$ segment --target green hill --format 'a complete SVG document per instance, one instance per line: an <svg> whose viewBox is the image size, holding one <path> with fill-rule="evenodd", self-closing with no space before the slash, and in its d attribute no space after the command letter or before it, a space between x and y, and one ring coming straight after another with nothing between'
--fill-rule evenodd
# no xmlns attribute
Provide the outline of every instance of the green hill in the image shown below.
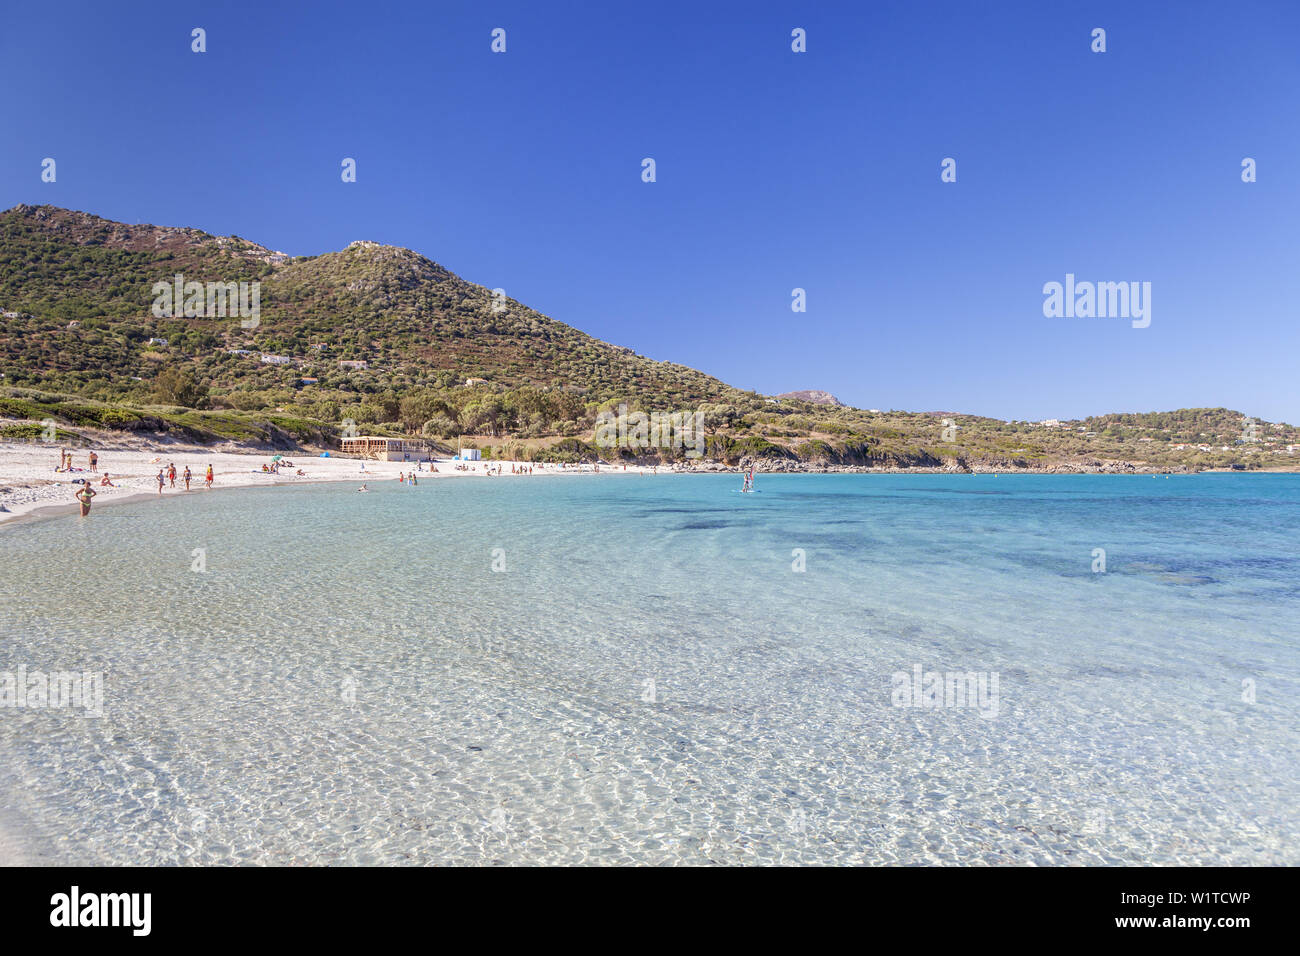
<svg viewBox="0 0 1300 956"><path fill-rule="evenodd" d="M322 256L291 257L237 237L218 237L193 229L123 224L56 207L20 205L0 214L0 312L0 436L25 437L34 421L52 418L62 426L176 434L197 441L329 445L346 422L363 431L447 439L466 434L491 453L575 458L616 455L590 445L599 413L625 403L633 412L702 412L708 435L708 457L731 463L758 456L774 467L850 466L1079 468L1277 466L1295 461L1284 446L1300 442L1296 428L1258 423L1256 439L1241 443L1243 415L1223 409L1109 416L1056 426L1009 422L952 413L875 412L804 400L821 392L791 393L779 399L742 391L686 366L654 361L589 335L469 282L410 250L361 241ZM201 284L258 283L260 311L255 327L237 317L157 317L155 283L170 283L177 274Z"/></svg>

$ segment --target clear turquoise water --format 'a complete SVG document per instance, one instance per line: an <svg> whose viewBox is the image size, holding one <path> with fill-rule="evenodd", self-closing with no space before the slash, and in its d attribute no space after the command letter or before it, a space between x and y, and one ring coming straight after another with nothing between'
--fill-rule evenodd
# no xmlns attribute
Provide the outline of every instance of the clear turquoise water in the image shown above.
<svg viewBox="0 0 1300 956"><path fill-rule="evenodd" d="M739 476L451 478L406 488L392 481L363 496L347 484L181 496L0 530L0 669L104 670L106 714L97 720L48 709L0 709L0 805L30 848L63 862L560 863L1299 863L1300 476L759 476L759 495L738 495ZM893 706L891 674L924 670L998 673L998 712ZM1092 573L1093 548L1106 549L1107 572ZM206 573L191 571L193 549L206 549ZM806 571L792 571L793 549L804 549ZM493 548L504 549L505 572L493 572Z"/></svg>

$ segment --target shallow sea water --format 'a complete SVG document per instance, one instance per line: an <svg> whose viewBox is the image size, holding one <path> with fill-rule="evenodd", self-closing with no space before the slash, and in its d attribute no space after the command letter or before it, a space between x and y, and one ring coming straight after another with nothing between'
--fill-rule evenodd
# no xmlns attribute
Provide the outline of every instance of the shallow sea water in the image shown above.
<svg viewBox="0 0 1300 956"><path fill-rule="evenodd" d="M1297 864L1300 810L1300 476L758 476L758 495L738 495L739 476L620 476L388 482L361 496L348 484L192 494L0 529L0 670L103 672L103 717L50 708L0 708L0 809L36 859L70 863L692 863L1168 863ZM896 706L892 674L922 670L998 675L997 708ZM1106 572L1093 573L1094 548L1106 549Z"/></svg>

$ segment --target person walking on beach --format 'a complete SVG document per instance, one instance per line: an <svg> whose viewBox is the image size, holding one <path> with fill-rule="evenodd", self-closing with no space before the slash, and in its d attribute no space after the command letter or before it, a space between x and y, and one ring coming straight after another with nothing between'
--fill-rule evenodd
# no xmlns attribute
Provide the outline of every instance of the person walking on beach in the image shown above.
<svg viewBox="0 0 1300 956"><path fill-rule="evenodd" d="M214 478L213 467L210 463L206 468L205 483L208 489L211 490Z"/></svg>
<svg viewBox="0 0 1300 956"><path fill-rule="evenodd" d="M191 471L188 465L184 468L183 477L185 485L185 489L188 493L190 489L190 485L192 477Z"/></svg>
<svg viewBox="0 0 1300 956"><path fill-rule="evenodd" d="M97 470L98 455L92 450L89 455L89 464L91 472L96 472Z"/></svg>
<svg viewBox="0 0 1300 956"><path fill-rule="evenodd" d="M161 468L156 478L158 486L158 494L162 496L165 483L165 472Z"/></svg>
<svg viewBox="0 0 1300 956"><path fill-rule="evenodd" d="M89 515L91 504L91 500L97 493L90 487L88 481L74 494L80 504L80 513L83 518Z"/></svg>
<svg viewBox="0 0 1300 956"><path fill-rule="evenodd" d="M168 468L168 477L170 480L170 486L175 489L175 485L177 473L174 463L169 463Z"/></svg>

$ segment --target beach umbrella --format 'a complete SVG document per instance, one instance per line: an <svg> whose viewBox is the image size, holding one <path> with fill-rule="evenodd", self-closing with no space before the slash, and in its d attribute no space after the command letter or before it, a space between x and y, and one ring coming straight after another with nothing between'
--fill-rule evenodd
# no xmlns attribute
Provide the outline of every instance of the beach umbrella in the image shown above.
<svg viewBox="0 0 1300 956"><path fill-rule="evenodd" d="M271 461L273 462L281 460L283 456L279 454L272 456Z"/></svg>

